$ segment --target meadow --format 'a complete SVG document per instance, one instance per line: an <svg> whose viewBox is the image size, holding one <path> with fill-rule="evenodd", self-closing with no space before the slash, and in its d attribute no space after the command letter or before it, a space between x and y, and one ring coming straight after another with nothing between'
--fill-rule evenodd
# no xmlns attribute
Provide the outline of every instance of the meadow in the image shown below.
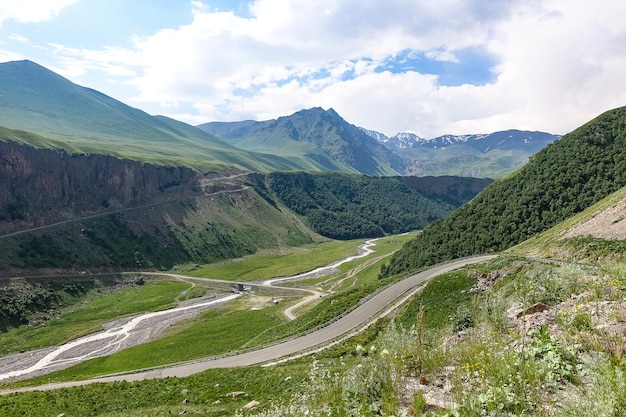
<svg viewBox="0 0 626 417"><path fill-rule="evenodd" d="M164 416L182 414L194 416L283 417L308 415L346 417L360 415L410 416L545 416L622 415L626 407L626 368L623 352L623 337L606 330L624 315L622 307L626 292L624 263L611 260L601 261L599 270L587 270L572 266L540 262L517 255L503 255L492 261L448 273L429 281L422 291L391 317L382 319L363 333L334 347L307 357L268 367L257 366L210 370L185 378L99 384L69 389L0 396L0 414L9 416L88 415L112 417ZM511 307L532 305L538 302L545 303L551 312L534 318L507 314ZM339 301L325 305L326 300L288 325L323 312L323 307L333 308ZM349 299L352 292L369 286L364 284L339 291ZM252 400L260 402L254 411L242 408ZM480 286L491 277L497 277L487 288ZM439 394L438 407L433 406L433 392ZM354 274L369 275L369 266ZM347 273L359 268L345 265ZM542 317L552 322L535 322Z"/></svg>
<svg viewBox="0 0 626 417"><path fill-rule="evenodd" d="M343 241L330 240L320 244L311 244L298 247L286 248L277 251L273 250L265 250L245 257L196 267L194 270L184 271L185 276L241 281L261 280L276 277L289 276L308 271L346 257L356 254L357 247L363 243L362 239Z"/></svg>
<svg viewBox="0 0 626 417"><path fill-rule="evenodd" d="M276 306L269 295L248 294L237 300L209 310L190 320L185 321L171 327L160 338L105 357L92 359L66 369L28 380L16 383L12 386L34 385L50 382L85 379L90 377L161 365L216 355L267 344L308 330L329 321L353 308L361 299L390 281L378 281L377 276L382 261L412 236L403 235L384 238L379 241L374 254L342 265L338 274L307 282L298 282L288 284L302 287L324 283L329 289L336 283L331 293L320 301L303 309L296 320L289 322L281 312L297 299L289 296ZM226 271L232 272L235 265L239 271L250 270L258 265L266 265L257 277L270 279L274 270L282 270L291 273L300 273L356 253L356 247L364 241L337 242L331 241L307 248L308 262L298 262L304 255L299 249L285 256L285 266L281 268L282 260L275 254L255 255L236 261L204 267L198 270L213 271L223 267L220 278L226 277ZM136 298L135 289L126 289L114 294L105 295L98 305L110 315L116 313L119 300ZM155 281L164 293L180 295L181 291L189 287L189 283L162 281ZM65 321L71 323L74 317L78 325L82 316L76 315ZM161 285L176 285L176 290ZM29 330L19 328L24 332ZM197 271L192 275L199 275Z"/></svg>

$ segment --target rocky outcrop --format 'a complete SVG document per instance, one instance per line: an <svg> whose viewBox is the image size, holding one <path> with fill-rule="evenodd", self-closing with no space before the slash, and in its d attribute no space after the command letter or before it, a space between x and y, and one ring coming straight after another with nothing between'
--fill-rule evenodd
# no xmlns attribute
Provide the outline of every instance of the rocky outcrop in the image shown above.
<svg viewBox="0 0 626 417"><path fill-rule="evenodd" d="M162 202L173 198L193 195L198 189L198 183L202 175L189 168L161 166L103 155L69 154L62 150L40 149L14 142L0 142L0 228L0 235L12 232L91 215Z"/></svg>
<svg viewBox="0 0 626 417"><path fill-rule="evenodd" d="M310 232L301 224L293 221L292 214L269 204L246 183L246 173L235 169L204 174L187 167L162 166L103 155L70 154L56 149L39 149L14 142L0 142L0 277L101 273L138 270L167 270L178 264L193 263L208 263L250 254L261 248L298 245L311 242Z"/></svg>

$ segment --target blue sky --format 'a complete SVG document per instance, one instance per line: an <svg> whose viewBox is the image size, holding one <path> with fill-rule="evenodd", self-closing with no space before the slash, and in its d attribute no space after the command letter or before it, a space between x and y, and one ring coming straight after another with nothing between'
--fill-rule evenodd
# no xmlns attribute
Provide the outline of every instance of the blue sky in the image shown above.
<svg viewBox="0 0 626 417"><path fill-rule="evenodd" d="M216 1L162 0L6 0L0 6L0 62L29 58L77 83L95 89L149 113L166 115L195 125L210 121L267 120L315 106L334 109L351 123L389 135L410 130L426 138L444 134L486 133L511 128L566 133L602 112L626 104L626 24L626 2L611 0L474 0L253 0Z"/></svg>

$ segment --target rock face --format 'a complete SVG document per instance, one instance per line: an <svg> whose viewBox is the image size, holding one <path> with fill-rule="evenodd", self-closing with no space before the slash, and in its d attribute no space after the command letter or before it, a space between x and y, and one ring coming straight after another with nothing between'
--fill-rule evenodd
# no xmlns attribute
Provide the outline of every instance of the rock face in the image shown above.
<svg viewBox="0 0 626 417"><path fill-rule="evenodd" d="M203 174L190 168L161 166L104 155L70 154L56 149L40 149L14 142L0 142L0 276L19 276L111 272L135 270L169 269L174 265L190 262L205 263L252 254L259 248L272 248L281 245L297 246L312 241L305 227L290 220L291 214L269 204L246 183L245 173L235 170Z"/></svg>
<svg viewBox="0 0 626 417"><path fill-rule="evenodd" d="M23 229L41 226L61 221L143 205L158 203L177 195L191 194L201 175L189 168L159 166L121 159L106 155L71 155L63 151L48 149L38 149L13 142L0 142L0 196L0 235Z"/></svg>

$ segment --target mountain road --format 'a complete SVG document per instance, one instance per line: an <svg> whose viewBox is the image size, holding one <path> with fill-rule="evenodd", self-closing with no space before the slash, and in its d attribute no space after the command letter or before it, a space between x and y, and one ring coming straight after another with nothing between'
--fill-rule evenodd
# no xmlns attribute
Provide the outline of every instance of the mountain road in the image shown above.
<svg viewBox="0 0 626 417"><path fill-rule="evenodd" d="M85 385L98 382L135 381L157 378L174 377L184 377L210 369L234 367L262 364L280 359L330 343L345 334L364 325L375 318L384 309L431 278L471 264L483 262L493 259L496 255L487 255L460 259L436 266L412 275L389 286L372 296L346 315L324 327L318 329L307 334L256 350L230 356L211 358L133 373L109 376L79 381L56 383L33 387L26 387L9 391L0 392L0 395L15 392L38 391Z"/></svg>

